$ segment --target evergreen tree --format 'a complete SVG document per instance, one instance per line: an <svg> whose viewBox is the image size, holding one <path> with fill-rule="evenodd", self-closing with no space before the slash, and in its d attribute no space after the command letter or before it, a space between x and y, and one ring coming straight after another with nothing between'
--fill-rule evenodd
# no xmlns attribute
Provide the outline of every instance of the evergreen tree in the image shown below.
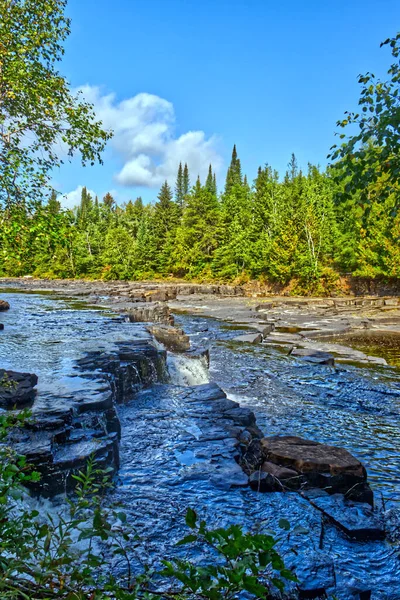
<svg viewBox="0 0 400 600"><path fill-rule="evenodd" d="M232 152L231 162L227 172L226 182L225 189L225 194L229 194L233 186L242 184L242 180L241 163L238 157L237 152L236 145L234 145Z"/></svg>
<svg viewBox="0 0 400 600"><path fill-rule="evenodd" d="M212 167L210 163L208 173L205 185L205 188L212 194L214 194L214 180L213 176Z"/></svg>
<svg viewBox="0 0 400 600"><path fill-rule="evenodd" d="M179 165L176 182L175 191L175 200L181 211L183 208L185 196L187 192L185 190L184 179L184 175L182 165L180 161Z"/></svg>
<svg viewBox="0 0 400 600"><path fill-rule="evenodd" d="M184 197L188 195L190 190L190 182L189 171L187 163L185 163L183 173L183 187Z"/></svg>
<svg viewBox="0 0 400 600"><path fill-rule="evenodd" d="M173 246L174 237L178 223L179 218L178 207L173 200L172 191L166 180L160 190L158 197L158 201L155 205L153 221L155 241L158 254L157 268L161 274L167 274L170 265Z"/></svg>

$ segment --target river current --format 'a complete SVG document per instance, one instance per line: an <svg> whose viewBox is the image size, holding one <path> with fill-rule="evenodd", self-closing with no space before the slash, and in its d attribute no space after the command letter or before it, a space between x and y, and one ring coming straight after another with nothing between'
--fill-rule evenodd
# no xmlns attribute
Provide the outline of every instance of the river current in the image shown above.
<svg viewBox="0 0 400 600"><path fill-rule="evenodd" d="M400 372L394 368L339 365L335 368L311 365L291 357L277 347L240 345L231 340L239 333L235 328L217 320L179 313L175 318L196 344L210 347L211 364L208 372L203 362L171 355L169 361L171 384L154 386L141 392L119 411L122 427L121 466L112 498L123 505L129 521L148 542L146 549L149 559L174 552L174 545L185 532L184 515L187 507L192 506L214 526L237 522L248 528L276 529L280 517L288 518L292 527L301 526L309 533L282 537L280 546L288 566L296 565L298 575L316 587L321 583L337 600L357 600L363 591L371 591L372 600L400 600L400 563L398 546L387 542L355 542L349 540L332 526L325 526L321 537L321 517L297 494L258 494L246 488L224 489L223 483L201 476L202 457L188 450L188 440L199 437L199 425L195 417L188 416L185 387L212 380L221 386L231 398L253 410L264 435L291 434L345 447L365 464L378 506L382 501L386 511L400 506ZM76 360L91 350L111 350L117 342L148 337L144 326L130 323L108 311L51 295L14 293L3 289L0 296L11 303L12 310L0 315L6 329L0 333L0 367L35 372L39 377L37 403L54 406L61 395L89 385L74 369Z"/></svg>

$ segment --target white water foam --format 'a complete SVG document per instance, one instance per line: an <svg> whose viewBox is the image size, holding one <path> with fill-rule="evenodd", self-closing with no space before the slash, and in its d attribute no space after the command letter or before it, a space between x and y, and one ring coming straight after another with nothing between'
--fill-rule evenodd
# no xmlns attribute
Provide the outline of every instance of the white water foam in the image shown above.
<svg viewBox="0 0 400 600"><path fill-rule="evenodd" d="M207 360L204 358L190 358L183 355L169 354L167 361L168 370L170 374L172 384L182 386L191 386L204 384L210 382Z"/></svg>

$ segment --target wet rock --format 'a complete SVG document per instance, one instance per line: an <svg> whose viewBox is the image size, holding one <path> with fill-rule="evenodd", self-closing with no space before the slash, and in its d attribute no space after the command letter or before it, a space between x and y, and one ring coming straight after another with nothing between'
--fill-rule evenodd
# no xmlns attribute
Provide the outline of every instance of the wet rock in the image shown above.
<svg viewBox="0 0 400 600"><path fill-rule="evenodd" d="M27 485L32 492L45 497L52 497L58 494L67 492L75 488L76 482L73 476L85 467L88 461L92 456L96 461L96 467L103 469L109 467L116 471L119 465L119 452L117 434L113 434L100 438L88 437L79 441L64 445L57 450L51 453L51 457L41 454L34 462L35 468L41 475L41 480L37 483L32 482Z"/></svg>
<svg viewBox="0 0 400 600"><path fill-rule="evenodd" d="M320 351L307 348L293 348L289 353L290 356L300 357L309 362L316 364L326 365L330 366L334 366L335 363L333 355L325 352Z"/></svg>
<svg viewBox="0 0 400 600"><path fill-rule="evenodd" d="M336 527L342 531L349 537L358 541L377 540L381 540L385 539L385 530L383 524L374 511L368 504L346 500L343 494L336 494L330 495L318 490L314 492L312 490L303 493L313 506L322 512Z"/></svg>
<svg viewBox="0 0 400 600"><path fill-rule="evenodd" d="M3 300L0 300L0 312L5 311L10 309L10 304L7 302Z"/></svg>
<svg viewBox="0 0 400 600"><path fill-rule="evenodd" d="M11 409L15 407L19 408L31 404L35 398L36 392L34 388L37 385L38 379L35 374L26 373L22 373L0 369L0 408Z"/></svg>
<svg viewBox="0 0 400 600"><path fill-rule="evenodd" d="M257 344L261 342L263 338L262 334L260 333L258 334L249 334L241 335L236 337L231 341L236 342L252 344Z"/></svg>
<svg viewBox="0 0 400 600"><path fill-rule="evenodd" d="M256 471L250 475L249 480L249 484L252 490L263 493L282 491L283 487L278 479L269 473L261 471Z"/></svg>
<svg viewBox="0 0 400 600"><path fill-rule="evenodd" d="M262 438L257 455L248 457L248 451L245 452L244 457L250 467L250 471L258 469L271 475L280 481L284 489L295 490L313 488L320 488L331 494L339 492L346 494L346 499L373 505L373 493L367 482L367 477L365 469L361 463L343 448L330 446L296 437L287 436L281 437L277 436L272 438Z"/></svg>
<svg viewBox="0 0 400 600"><path fill-rule="evenodd" d="M165 325L152 325L147 328L157 341L161 343L169 350L177 352L185 352L190 349L190 339L188 335L186 335L182 329Z"/></svg>
<svg viewBox="0 0 400 600"><path fill-rule="evenodd" d="M210 352L208 348L194 348L190 350L185 352L185 357L193 359L197 359L204 360L206 363L208 368L210 364Z"/></svg>
<svg viewBox="0 0 400 600"><path fill-rule="evenodd" d="M0 331L4 330L4 324L0 323Z"/></svg>

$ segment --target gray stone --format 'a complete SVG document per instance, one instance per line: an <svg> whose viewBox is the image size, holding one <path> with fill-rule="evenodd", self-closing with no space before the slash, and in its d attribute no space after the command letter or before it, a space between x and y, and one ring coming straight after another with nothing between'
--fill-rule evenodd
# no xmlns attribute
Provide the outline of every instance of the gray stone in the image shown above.
<svg viewBox="0 0 400 600"><path fill-rule="evenodd" d="M311 349L309 348L293 348L289 353L289 355L302 358L308 362L324 365L330 366L334 366L335 363L333 355L329 354L329 353Z"/></svg>
<svg viewBox="0 0 400 600"><path fill-rule="evenodd" d="M232 341L241 343L256 344L260 343L262 341L263 337L261 333L257 334L248 334L242 335L235 337Z"/></svg>

